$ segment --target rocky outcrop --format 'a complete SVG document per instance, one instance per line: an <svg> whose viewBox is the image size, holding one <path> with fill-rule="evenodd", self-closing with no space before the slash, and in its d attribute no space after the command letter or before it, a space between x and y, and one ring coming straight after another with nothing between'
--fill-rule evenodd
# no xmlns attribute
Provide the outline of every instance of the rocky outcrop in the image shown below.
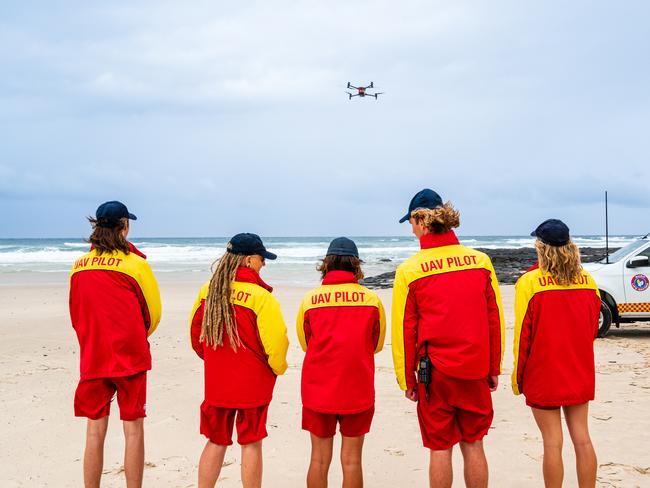
<svg viewBox="0 0 650 488"><path fill-rule="evenodd" d="M525 272L530 266L536 262L536 251L532 248L521 248L517 249L477 249L489 255L493 263L499 282L503 284L514 284L521 274ZM383 274L365 278L362 282L362 284L372 289L391 288L394 280L395 271L391 271ZM594 262L604 258L605 252L604 248L591 248L587 247L581 249L582 262ZM614 252L618 248L610 249L610 253Z"/></svg>

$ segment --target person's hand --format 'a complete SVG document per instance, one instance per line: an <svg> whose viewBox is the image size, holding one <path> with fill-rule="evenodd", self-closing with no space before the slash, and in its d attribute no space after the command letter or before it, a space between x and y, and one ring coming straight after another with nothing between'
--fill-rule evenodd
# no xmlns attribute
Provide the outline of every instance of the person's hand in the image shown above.
<svg viewBox="0 0 650 488"><path fill-rule="evenodd" d="M414 402L418 402L418 395L417 388L410 388L405 391L405 397L410 400Z"/></svg>
<svg viewBox="0 0 650 488"><path fill-rule="evenodd" d="M487 379L490 391L493 392L497 390L498 384L498 376L488 376Z"/></svg>

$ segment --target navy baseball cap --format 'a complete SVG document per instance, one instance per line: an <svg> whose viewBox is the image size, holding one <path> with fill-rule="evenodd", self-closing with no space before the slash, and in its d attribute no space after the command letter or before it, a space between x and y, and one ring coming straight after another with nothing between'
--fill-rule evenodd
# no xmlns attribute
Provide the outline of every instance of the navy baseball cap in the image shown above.
<svg viewBox="0 0 650 488"><path fill-rule="evenodd" d="M227 245L227 252L238 255L244 255L248 256L253 255L260 255L266 259L273 260L277 259L277 255L266 250L261 239L258 235L250 233L240 233L231 238Z"/></svg>
<svg viewBox="0 0 650 488"><path fill-rule="evenodd" d="M108 201L99 206L96 211L96 220L98 221L97 225L101 227L116 227L121 219L126 218L132 220L137 220L137 217L129 212L126 206L122 203L118 201Z"/></svg>
<svg viewBox="0 0 650 488"><path fill-rule="evenodd" d="M557 219L548 219L541 223L530 235L537 238L544 243L553 246L559 247L568 244L570 240L569 229L565 223Z"/></svg>
<svg viewBox="0 0 650 488"><path fill-rule="evenodd" d="M423 208L432 209L443 205L442 199L438 193L430 189L423 189L414 196L410 202L407 214L399 220L399 224L409 220L412 212L418 208Z"/></svg>
<svg viewBox="0 0 650 488"><path fill-rule="evenodd" d="M326 255L348 256L359 257L358 250L356 244L351 239L344 237L339 237L332 240L329 246Z"/></svg>

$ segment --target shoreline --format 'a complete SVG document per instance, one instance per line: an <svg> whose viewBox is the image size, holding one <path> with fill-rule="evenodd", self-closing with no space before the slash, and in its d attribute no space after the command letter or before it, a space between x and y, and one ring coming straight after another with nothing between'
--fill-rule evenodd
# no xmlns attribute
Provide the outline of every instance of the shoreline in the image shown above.
<svg viewBox="0 0 650 488"><path fill-rule="evenodd" d="M514 284L519 276L537 261L534 248L506 248L488 249L477 247L476 249L489 255L492 260L500 284ZM285 287L305 288L317 286L320 281L315 269L317 262L291 265L284 264L279 260L261 273L264 279L268 278L269 284ZM69 271L60 270L55 271L17 270L15 271L0 271L0 287L40 284L59 284L68 282ZM153 262L152 267L158 281L162 283L202 283L210 279L210 264L193 266L193 270L167 270L160 268ZM381 289L392 288L397 261L381 257L376 260L381 263L382 268L389 271L371 274L361 283L373 289ZM603 258L605 252L604 248L585 247L580 249L583 262L593 262ZM376 263L366 263L365 270L379 267ZM283 276L284 270L288 270L287 277ZM619 248L611 248L611 254ZM418 251L414 248L413 255Z"/></svg>

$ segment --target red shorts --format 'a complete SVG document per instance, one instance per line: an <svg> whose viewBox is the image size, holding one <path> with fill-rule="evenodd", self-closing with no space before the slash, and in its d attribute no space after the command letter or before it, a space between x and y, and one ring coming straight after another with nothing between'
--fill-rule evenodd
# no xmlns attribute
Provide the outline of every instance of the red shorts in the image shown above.
<svg viewBox="0 0 650 488"><path fill-rule="evenodd" d="M131 376L121 377L80 380L75 393L74 404L75 416L93 419L98 419L109 415L112 398L117 392L117 401L120 411L120 419L130 421L146 417L146 386L147 372L145 371Z"/></svg>
<svg viewBox="0 0 650 488"><path fill-rule="evenodd" d="M472 443L480 440L487 434L493 418L492 400L487 379L471 380L466 380L450 377L434 369L432 373L432 381L430 387L430 398L427 402L425 395L425 387L422 383L418 385L418 399L417 411L424 447L434 450L446 450L461 441Z"/></svg>
<svg viewBox="0 0 650 488"><path fill-rule="evenodd" d="M526 400L526 403L528 407L544 410L556 410L560 409L560 406L544 406L529 402L530 401Z"/></svg>
<svg viewBox="0 0 650 488"><path fill-rule="evenodd" d="M343 414L339 414L316 412L303 406L302 415L302 429L306 430L319 437L326 438L335 436L337 421L340 425L340 431L342 436L349 437L356 437L364 435L369 432L375 410L374 406L369 409L359 413Z"/></svg>
<svg viewBox="0 0 650 488"><path fill-rule="evenodd" d="M236 420L238 443L242 445L254 443L261 440L267 436L266 424L268 408L268 404L262 406L242 409L218 407L208 404L204 401L201 406L200 432L213 443L219 445L231 445L233 429Z"/></svg>

